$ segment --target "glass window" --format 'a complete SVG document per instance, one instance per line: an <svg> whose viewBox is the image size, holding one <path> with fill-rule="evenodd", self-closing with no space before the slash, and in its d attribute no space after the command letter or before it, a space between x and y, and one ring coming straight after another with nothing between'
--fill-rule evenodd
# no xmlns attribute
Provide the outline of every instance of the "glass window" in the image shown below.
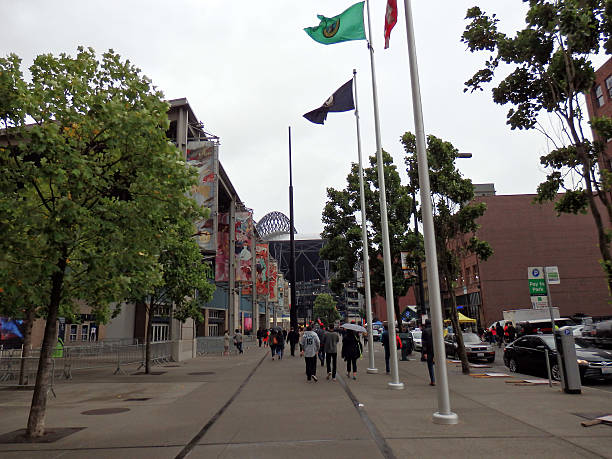
<svg viewBox="0 0 612 459"><path fill-rule="evenodd" d="M81 327L81 340L84 341L88 341L89 333L89 326L85 324L84 323Z"/></svg>
<svg viewBox="0 0 612 459"><path fill-rule="evenodd" d="M71 324L73 325L70 325L70 331L69 340L72 341L76 341L77 337L77 327L79 327L75 324Z"/></svg>
<svg viewBox="0 0 612 459"><path fill-rule="evenodd" d="M605 83L608 93L610 99L612 99L612 74L605 79Z"/></svg>
<svg viewBox="0 0 612 459"><path fill-rule="evenodd" d="M604 104L604 99L602 90L601 85L597 85L595 88L595 99L596 105L601 108Z"/></svg>

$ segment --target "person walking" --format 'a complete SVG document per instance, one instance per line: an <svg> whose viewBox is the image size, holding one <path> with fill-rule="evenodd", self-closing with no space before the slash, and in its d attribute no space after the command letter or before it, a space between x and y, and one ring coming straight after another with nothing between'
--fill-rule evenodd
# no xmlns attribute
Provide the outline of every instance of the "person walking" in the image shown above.
<svg viewBox="0 0 612 459"><path fill-rule="evenodd" d="M277 330L273 329L272 329L269 336L269 343L271 351L272 360L274 360L277 353L277 349L279 337L278 336Z"/></svg>
<svg viewBox="0 0 612 459"><path fill-rule="evenodd" d="M262 333L264 347L268 347L269 343L269 331L268 329L264 329Z"/></svg>
<svg viewBox="0 0 612 459"><path fill-rule="evenodd" d="M262 345L263 335L263 331L260 327L260 329L258 329L257 334L258 344L260 348Z"/></svg>
<svg viewBox="0 0 612 459"><path fill-rule="evenodd" d="M230 338L228 330L225 330L224 337L224 350L223 355L229 355Z"/></svg>
<svg viewBox="0 0 612 459"><path fill-rule="evenodd" d="M380 339L384 349L385 357L386 375L390 373L390 354L389 337L388 326L383 324L383 331Z"/></svg>
<svg viewBox="0 0 612 459"><path fill-rule="evenodd" d="M503 327L499 321L496 326L496 337L499 349L500 348L501 348L503 342L504 336L504 331Z"/></svg>
<svg viewBox="0 0 612 459"><path fill-rule="evenodd" d="M242 333L241 335L239 328L235 330L234 340L234 344L238 350L239 354L243 354L242 343L243 345L243 340Z"/></svg>
<svg viewBox="0 0 612 459"><path fill-rule="evenodd" d="M427 362L427 364L430 380L429 386L435 386L434 361L434 350L432 333L431 322L428 318L425 324L425 328L422 333L422 343L423 355Z"/></svg>
<svg viewBox="0 0 612 459"><path fill-rule="evenodd" d="M306 367L306 375L308 381L313 380L316 382L318 381L316 374L316 363L317 355L320 345L319 339L316 333L312 331L312 327L308 326L301 339L300 344L303 349L300 354L304 356Z"/></svg>
<svg viewBox="0 0 612 459"><path fill-rule="evenodd" d="M293 328L295 327L291 327L286 340L290 344L290 348L291 356L295 356L295 348L300 339L299 333Z"/></svg>
<svg viewBox="0 0 612 459"><path fill-rule="evenodd" d="M322 366L324 366L325 361L325 357L324 342L326 333L325 329L321 326L314 330L317 335L319 338L320 343L320 347L318 353L318 357Z"/></svg>
<svg viewBox="0 0 612 459"><path fill-rule="evenodd" d="M278 331L276 336L277 338L276 349L276 353L278 357L278 360L282 360L284 352L285 342L285 338L282 332Z"/></svg>
<svg viewBox="0 0 612 459"><path fill-rule="evenodd" d="M337 346L339 339L339 334L335 331L333 326L330 326L325 336L324 347L327 369L327 377L328 381L330 378L334 381L336 381L337 360Z"/></svg>
<svg viewBox="0 0 612 459"><path fill-rule="evenodd" d="M515 340L516 336L516 330L511 321L508 325L508 334L509 342L513 342Z"/></svg>
<svg viewBox="0 0 612 459"><path fill-rule="evenodd" d="M347 378L350 378L351 369L352 367L353 379L356 380L357 376L357 360L361 354L361 343L356 333L352 330L346 330L342 342L342 358L347 362Z"/></svg>

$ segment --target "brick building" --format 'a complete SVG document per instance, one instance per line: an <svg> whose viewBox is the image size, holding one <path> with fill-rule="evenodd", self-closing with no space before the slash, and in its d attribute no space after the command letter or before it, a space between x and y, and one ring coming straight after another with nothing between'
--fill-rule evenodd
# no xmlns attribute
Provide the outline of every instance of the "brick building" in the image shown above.
<svg viewBox="0 0 612 459"><path fill-rule="evenodd" d="M458 306L479 314L466 314L479 319L481 326L502 318L502 311L506 309L531 308L526 269L530 266L558 266L562 284L551 286L552 304L559 307L562 317L580 313L596 316L612 315L606 278L598 261L600 257L597 241L597 233L591 214L574 215L564 214L558 216L551 203L541 205L532 203L535 195L498 195L476 197L487 204L487 212L477 221L481 226L477 234L479 238L489 242L495 253L486 262L479 262L475 256L465 257L461 263L461 274L457 281L456 293Z"/></svg>
<svg viewBox="0 0 612 459"><path fill-rule="evenodd" d="M585 95L589 116L589 118L605 116L612 117L612 57L602 66L595 71L595 81L590 94ZM610 169L612 165L611 161L612 157L612 143L609 138L605 150L606 155L603 159L606 168ZM593 138L601 140L597 134L593 131Z"/></svg>

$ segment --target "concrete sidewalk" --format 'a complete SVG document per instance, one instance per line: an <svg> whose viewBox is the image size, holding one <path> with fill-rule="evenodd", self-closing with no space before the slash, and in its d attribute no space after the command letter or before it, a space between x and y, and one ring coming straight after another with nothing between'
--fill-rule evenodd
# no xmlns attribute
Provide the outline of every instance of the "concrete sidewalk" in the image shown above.
<svg viewBox="0 0 612 459"><path fill-rule="evenodd" d="M306 382L303 359L286 355L282 361L272 361L266 348L252 348L240 356L209 356L153 368L157 375L113 375L110 369L76 373L74 380L56 385L57 399L50 397L47 414L47 429L65 427L85 428L53 443L0 443L0 458L107 458L175 458L188 445L189 457L284 457L298 458L314 457L480 457L612 457L612 427L601 425L585 428L577 414L612 414L612 397L610 392L584 387L582 395L568 395L547 386L516 386L505 382L508 378L478 378L462 375L458 365L448 363L452 410L459 415L459 425L445 426L432 424L431 417L436 408L436 388L428 386L426 365L418 360L400 362L400 378L406 389L398 391L388 389L381 349L376 346L376 363L382 374L366 375L367 355L359 361L359 375L356 381L345 379L343 360L338 362L341 380L334 382L325 380L326 372L318 365L319 382ZM32 392L0 389L0 435L25 427ZM120 407L129 411L101 415L82 414L91 410L107 410Z"/></svg>

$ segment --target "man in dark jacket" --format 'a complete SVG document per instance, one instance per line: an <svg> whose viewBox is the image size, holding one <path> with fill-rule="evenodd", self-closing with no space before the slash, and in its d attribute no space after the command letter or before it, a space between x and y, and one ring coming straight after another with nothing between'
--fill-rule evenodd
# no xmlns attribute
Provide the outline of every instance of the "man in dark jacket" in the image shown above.
<svg viewBox="0 0 612 459"><path fill-rule="evenodd" d="M431 322L428 318L425 323L425 328L422 333L422 343L423 355L427 362L428 370L430 378L430 385L435 387L434 360L434 350L432 332L431 326Z"/></svg>
<svg viewBox="0 0 612 459"><path fill-rule="evenodd" d="M496 329L496 340L497 338L498 347L501 348L503 342L504 336L504 330L502 324L501 326L501 322L497 322Z"/></svg>
<svg viewBox="0 0 612 459"><path fill-rule="evenodd" d="M291 356L295 356L295 347L299 340L300 339L299 334L292 326L291 328L288 334L287 333L286 341L290 344L290 348Z"/></svg>
<svg viewBox="0 0 612 459"><path fill-rule="evenodd" d="M388 327L385 323L383 326L383 331L380 339L384 349L385 356L386 374L390 374L390 355L389 336Z"/></svg>

